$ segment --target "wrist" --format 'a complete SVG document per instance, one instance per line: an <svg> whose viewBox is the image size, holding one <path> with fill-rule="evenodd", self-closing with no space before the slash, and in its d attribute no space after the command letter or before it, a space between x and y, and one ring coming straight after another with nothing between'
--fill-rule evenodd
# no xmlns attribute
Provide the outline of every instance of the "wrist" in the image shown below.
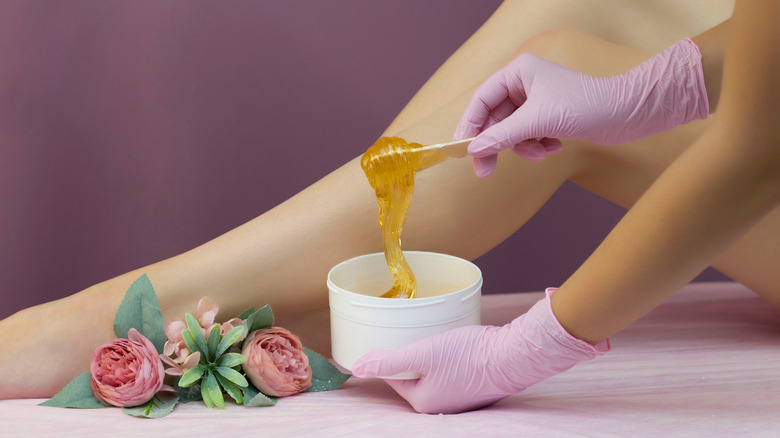
<svg viewBox="0 0 780 438"><path fill-rule="evenodd" d="M712 111L710 103L709 95L707 91L707 83L704 76L704 67L702 54L700 49L696 43L690 38L686 38L684 41L689 45L689 49L693 51L693 58L698 57L698 60L691 65L693 72L697 79L698 96L700 96L703 103L702 108L696 119L706 119Z"/></svg>
<svg viewBox="0 0 780 438"><path fill-rule="evenodd" d="M540 380L562 372L581 362L603 355L610 351L610 341L606 339L595 344L591 344L570 334L559 322L552 310L551 298L556 288L548 288L546 292L546 297L535 304L528 312L512 321L510 330L514 346L513 350L521 357L512 363L522 364L531 368L520 370L519 375L530 376L535 376ZM542 367L535 370L534 365Z"/></svg>
<svg viewBox="0 0 780 438"><path fill-rule="evenodd" d="M649 87L648 99L644 100L644 104L652 103L650 113L645 116L651 118L657 117L663 121L661 126L665 130L700 119L706 119L710 111L709 103L704 76L701 51L691 39L685 39L677 42L648 60L646 65L641 65L635 69L635 81L642 87Z"/></svg>
<svg viewBox="0 0 780 438"><path fill-rule="evenodd" d="M711 29L690 39L698 49L701 55L703 75L709 103L709 110L712 114L718 105L721 88L726 36L729 26L730 19Z"/></svg>
<svg viewBox="0 0 780 438"><path fill-rule="evenodd" d="M591 129L595 134L584 138L606 146L635 140L657 134L698 119L706 119L709 114L709 106L699 50L691 40L680 40L622 75L610 77L600 77L584 76L583 81L587 109L595 114Z"/></svg>

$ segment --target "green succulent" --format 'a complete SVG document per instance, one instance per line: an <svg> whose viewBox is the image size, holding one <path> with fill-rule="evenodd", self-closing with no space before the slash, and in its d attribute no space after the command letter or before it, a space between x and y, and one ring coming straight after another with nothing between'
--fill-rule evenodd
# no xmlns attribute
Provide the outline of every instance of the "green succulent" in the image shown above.
<svg viewBox="0 0 780 438"><path fill-rule="evenodd" d="M211 329L207 340L199 323L191 314L186 314L185 319L187 329L182 331L183 338L189 349L193 352L200 352L200 361L196 366L184 373L178 383L179 387L188 387L200 381L202 399L208 407L214 406L220 409L225 409L223 390L238 403L242 405L244 398L244 389L250 385L244 376L239 372L240 366L247 359L243 354L227 352L230 347L238 342L246 327L236 326L222 337L220 325L216 325Z"/></svg>

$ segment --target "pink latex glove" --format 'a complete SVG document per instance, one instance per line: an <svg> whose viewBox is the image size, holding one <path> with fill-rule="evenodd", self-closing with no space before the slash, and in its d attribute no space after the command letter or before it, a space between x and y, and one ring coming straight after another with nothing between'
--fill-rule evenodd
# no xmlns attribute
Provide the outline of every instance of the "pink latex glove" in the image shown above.
<svg viewBox="0 0 780 438"><path fill-rule="evenodd" d="M545 154L560 151L560 138L584 139L605 145L612 145L642 138L709 115L709 109L699 49L689 38L678 42L624 74L611 77L594 77L576 72L531 54L523 54L487 79L475 92L460 121L454 136L455 140L477 136L467 151L474 157L474 171L479 177L487 177L496 166L496 154L501 150L511 148L520 156L536 161L544 160Z"/></svg>
<svg viewBox="0 0 780 438"><path fill-rule="evenodd" d="M535 304L528 312L502 327L488 326L472 326L455 329L422 340L403 348L372 351L356 361L352 368L353 375L361 378L391 376L410 371L419 373L421 378L413 380L385 380L420 413L456 413L488 406L544 379L565 371L578 363L606 353L610 348L608 339L594 346L568 335L553 314L550 303L550 294L553 289L547 289L547 297Z"/></svg>

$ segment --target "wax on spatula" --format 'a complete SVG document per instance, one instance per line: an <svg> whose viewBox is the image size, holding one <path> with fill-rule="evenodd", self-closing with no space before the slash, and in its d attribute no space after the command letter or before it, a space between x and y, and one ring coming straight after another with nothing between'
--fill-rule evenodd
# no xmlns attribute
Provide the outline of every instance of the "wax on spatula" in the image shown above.
<svg viewBox="0 0 780 438"><path fill-rule="evenodd" d="M379 220L382 233L384 251L387 264L393 279L393 287L381 297L392 298L415 298L417 286L414 274L403 256L400 237L414 188L414 179L417 171L433 166L450 158L455 158L467 155L467 148L472 139L426 146L415 143L409 143L399 137L382 137L365 152L361 160L361 165L371 185L375 189L379 210Z"/></svg>

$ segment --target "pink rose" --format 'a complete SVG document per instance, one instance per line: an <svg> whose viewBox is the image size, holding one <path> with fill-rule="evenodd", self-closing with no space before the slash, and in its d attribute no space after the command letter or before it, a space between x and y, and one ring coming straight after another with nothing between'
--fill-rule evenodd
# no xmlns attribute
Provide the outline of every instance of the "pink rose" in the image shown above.
<svg viewBox="0 0 780 438"><path fill-rule="evenodd" d="M140 405L151 399L163 386L164 368L157 351L152 343L135 329L130 329L128 333L128 339L115 339L96 349L90 368L92 389L96 398L105 404L121 407L131 407Z"/></svg>
<svg viewBox="0 0 780 438"><path fill-rule="evenodd" d="M312 373L308 358L298 337L278 326L254 331L246 339L241 353L247 357L247 361L242 365L247 377L253 385L266 395L279 397L291 395L301 392L311 386Z"/></svg>

